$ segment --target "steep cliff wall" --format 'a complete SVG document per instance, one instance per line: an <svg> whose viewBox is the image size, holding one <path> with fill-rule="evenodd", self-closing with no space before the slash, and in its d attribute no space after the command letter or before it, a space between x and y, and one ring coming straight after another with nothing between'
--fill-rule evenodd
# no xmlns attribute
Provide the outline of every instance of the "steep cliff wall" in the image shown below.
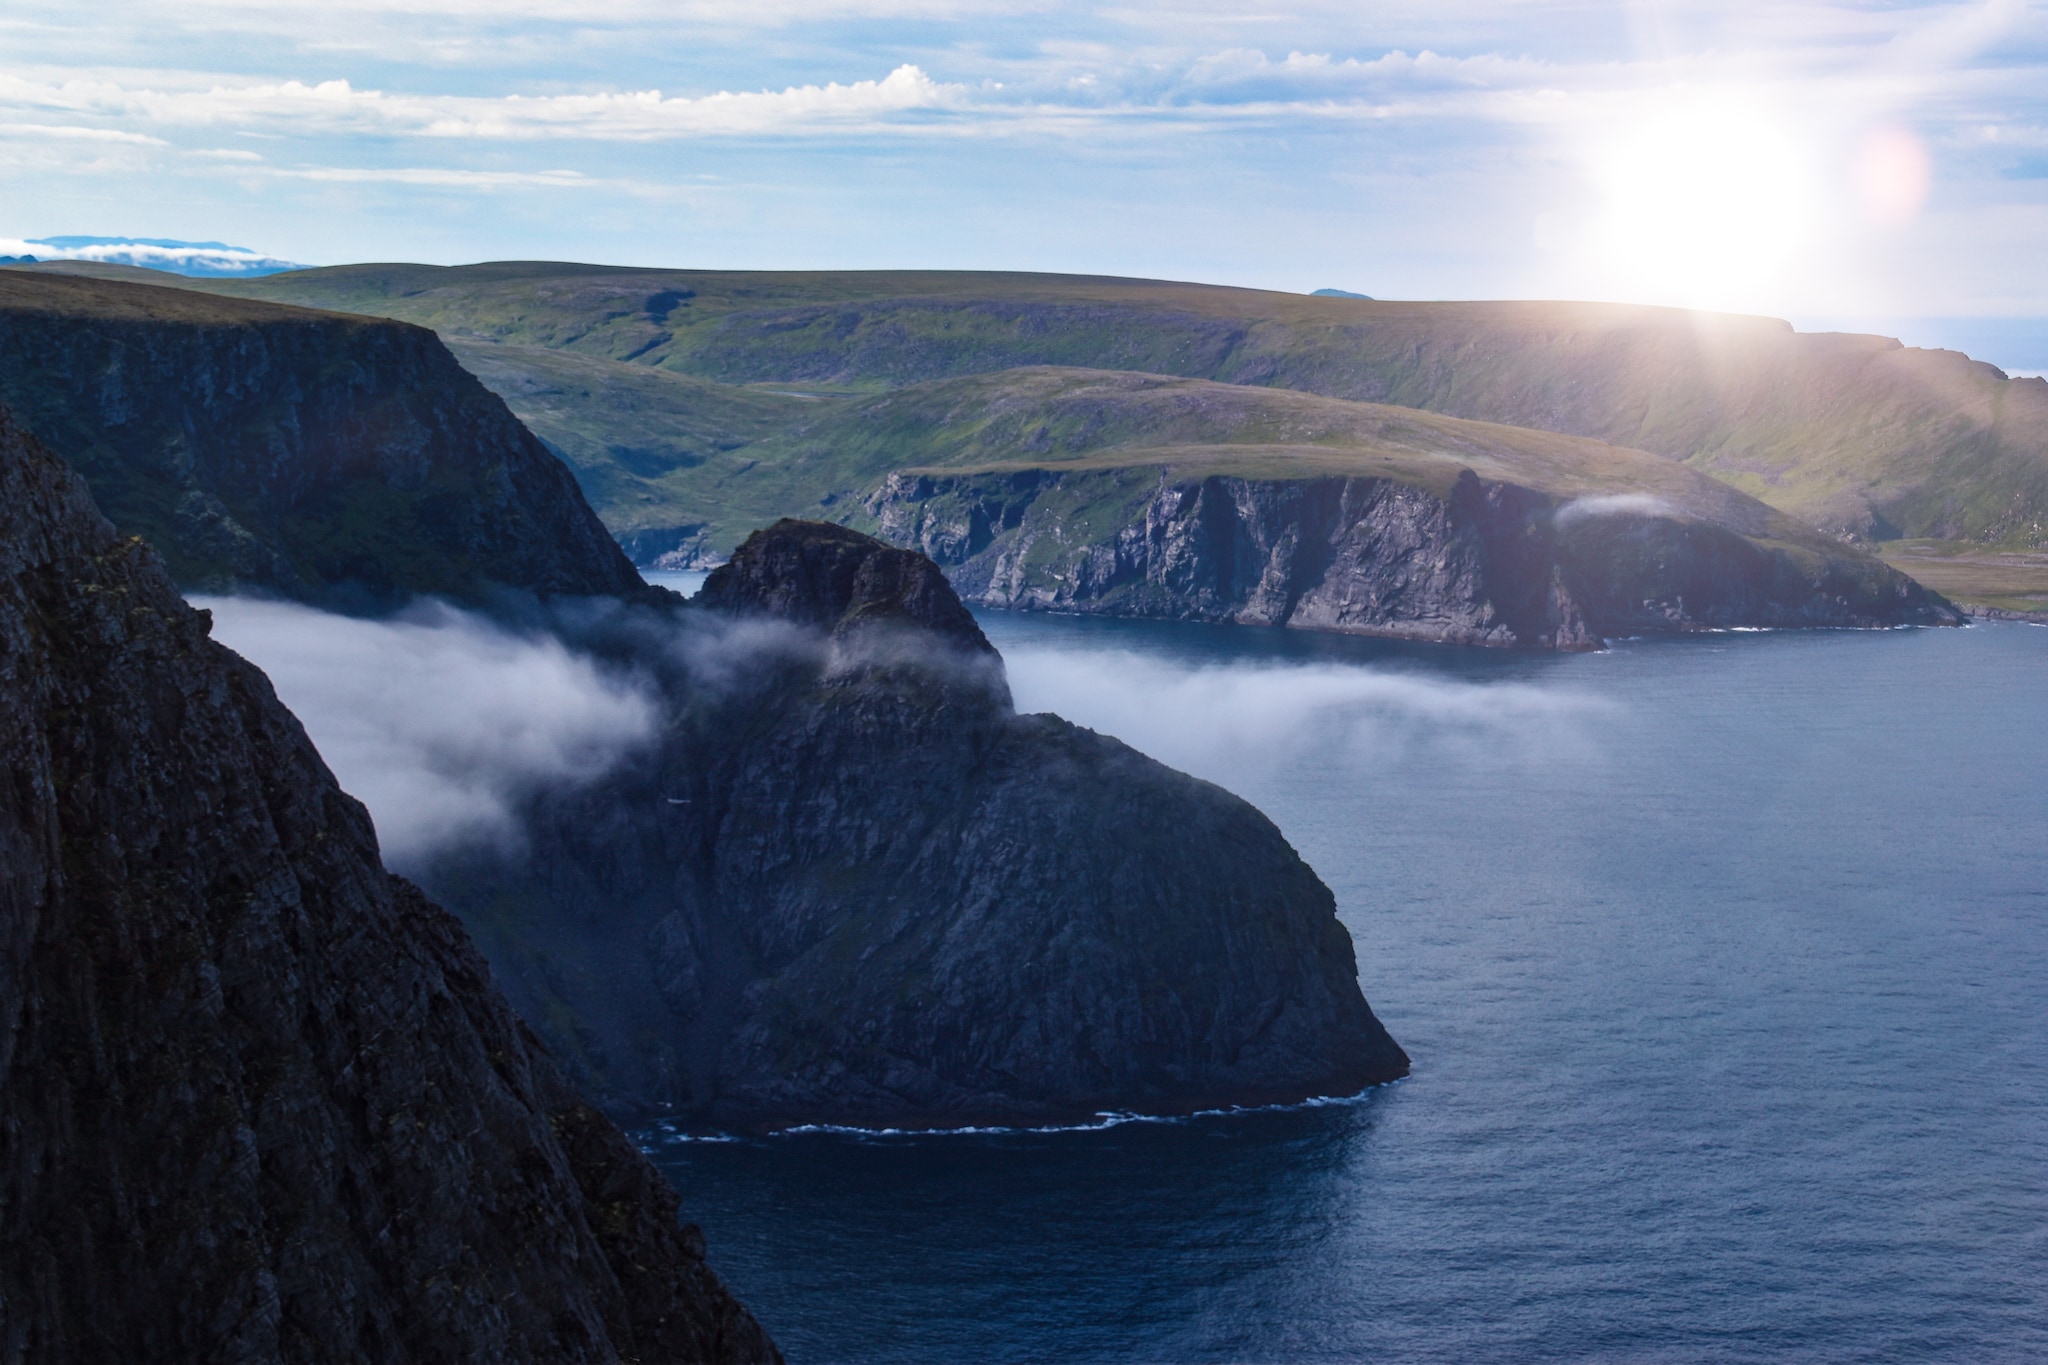
<svg viewBox="0 0 2048 1365"><path fill-rule="evenodd" d="M1447 488L1383 477L1252 477L1181 472L1172 466L1136 464L1116 467L903 473L890 476L864 502L885 537L931 554L966 599L997 607L1255 623L1464 644L1555 649L1597 649L1602 637L1741 627L1958 625L1962 618L1943 600L1869 556L1801 534L1791 541L1742 533L1643 494L1568 500L1463 470Z"/></svg>
<svg viewBox="0 0 2048 1365"><path fill-rule="evenodd" d="M579 1101L501 999L456 921L381 868L367 813L340 790L260 672L208 639L209 618L180 601L156 556L95 513L81 482L0 410L0 897L0 1359L37 1365L178 1361L355 1363L775 1360L775 1348L705 1266L699 1234L679 1224L674 1194L614 1128Z"/></svg>
<svg viewBox="0 0 2048 1365"><path fill-rule="evenodd" d="M622 1107L664 1110L706 1125L762 1126L828 1121L874 1126L1067 1121L1107 1109L1170 1112L1346 1093L1405 1073L1408 1062L1359 994L1353 948L1326 889L1267 819L1241 800L1050 715L1016 715L997 658L930 560L837 527L786 521L754 537L704 587L708 605L633 642L635 661L662 679L672 717L664 741L592 788L540 798L526 812L522 850L450 860L426 878L475 928L514 998L593 1092Z"/></svg>
<svg viewBox="0 0 2048 1365"><path fill-rule="evenodd" d="M97 502L122 531L149 537L184 587L214 591L252 587L323 604L376 602L423 592L476 601L503 587L541 594L638 593L645 589L562 465L423 328L212 297L188 291L14 271L0 273L0 399L85 476Z"/></svg>

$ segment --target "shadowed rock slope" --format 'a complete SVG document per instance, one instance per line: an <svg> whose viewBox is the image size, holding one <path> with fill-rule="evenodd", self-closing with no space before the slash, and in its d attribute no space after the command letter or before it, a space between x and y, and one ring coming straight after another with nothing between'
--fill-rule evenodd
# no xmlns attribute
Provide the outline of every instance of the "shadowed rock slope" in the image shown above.
<svg viewBox="0 0 2048 1365"><path fill-rule="evenodd" d="M146 535L185 588L215 591L252 588L330 606L373 606L418 592L477 602L504 588L545 595L632 594L646 589L592 511L566 468L423 328L115 281L0 270L0 400L84 475L96 501L123 532Z"/></svg>
<svg viewBox="0 0 2048 1365"><path fill-rule="evenodd" d="M696 1124L746 1128L817 1122L894 1126L1061 1122L1108 1110L1172 1112L1348 1093L1406 1073L1407 1060L1360 995L1353 947L1327 890L1268 820L1242 800L1057 717L1014 712L998 658L929 560L836 526L787 520L750 538L702 590L708 607L659 625L634 658L662 678L672 719L662 742L587 790L546 796L526 811L523 853L450 860L427 877L476 930L515 999L593 1090L621 1108L665 1110Z"/></svg>
<svg viewBox="0 0 2048 1365"><path fill-rule="evenodd" d="M0 1357L12 1362L447 1362L774 1361L773 1345L706 1267L697 1231L678 1224L675 1195L612 1125L578 1100L502 1000L457 922L381 868L366 811L341 791L261 673L208 638L208 618L180 601L154 552L100 518L79 479L0 411L0 896Z"/></svg>

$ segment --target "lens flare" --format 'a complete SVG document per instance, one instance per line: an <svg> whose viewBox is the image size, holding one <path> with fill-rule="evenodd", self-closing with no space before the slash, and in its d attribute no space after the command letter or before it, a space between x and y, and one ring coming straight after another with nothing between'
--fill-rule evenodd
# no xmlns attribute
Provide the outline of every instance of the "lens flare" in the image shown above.
<svg viewBox="0 0 2048 1365"><path fill-rule="evenodd" d="M1864 136L1856 157L1855 179L1862 206L1868 218L1883 226L1898 227L1913 221L1925 205L1932 183L1932 160L1925 143L1908 129L1895 126L1877 129Z"/></svg>

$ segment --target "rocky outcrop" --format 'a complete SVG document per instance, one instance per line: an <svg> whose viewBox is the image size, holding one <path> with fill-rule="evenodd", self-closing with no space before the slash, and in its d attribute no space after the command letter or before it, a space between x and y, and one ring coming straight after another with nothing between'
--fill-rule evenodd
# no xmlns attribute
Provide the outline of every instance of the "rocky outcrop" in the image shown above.
<svg viewBox="0 0 2048 1365"><path fill-rule="evenodd" d="M1168 466L1133 466L891 475L863 504L887 539L921 549L943 565L964 599L995 607L1264 624L1473 645L1569 650L1598 648L1604 637L1743 627L1858 627L1961 622L1945 600L1859 551L1747 535L1642 495L1566 500L1463 470L1445 491L1388 478L1183 475Z"/></svg>
<svg viewBox="0 0 2048 1365"><path fill-rule="evenodd" d="M425 592L476 603L503 589L542 595L636 594L648 591L587 504L569 471L425 329L405 324L218 298L191 291L16 271L0 274L0 400L84 475L97 502L122 531L147 536L185 588L218 591L253 588L324 605L371 606Z"/></svg>
<svg viewBox="0 0 2048 1365"><path fill-rule="evenodd" d="M950 645L982 654L996 653L935 562L923 554L880 545L872 538L836 525L783 519L749 539L747 551L710 575L697 601L713 611L771 616L802 625L822 628L836 637L866 625L897 621L928 631Z"/></svg>
<svg viewBox="0 0 2048 1365"><path fill-rule="evenodd" d="M381 868L367 813L336 784L260 672L208 638L209 618L180 601L154 552L104 522L78 479L0 410L0 871L0 1357L12 1362L564 1362L776 1360L773 1345L706 1267L699 1233L678 1223L676 1198L630 1143L574 1094L504 1002L456 921Z"/></svg>
<svg viewBox="0 0 2048 1365"><path fill-rule="evenodd" d="M428 884L466 916L516 1001L592 1091L621 1109L665 1111L699 1125L758 1128L818 1121L889 1127L1064 1122L1110 1109L1171 1113L1347 1093L1404 1074L1408 1062L1359 994L1353 948L1328 891L1267 819L1240 799L1055 717L1014 712L997 657L930 562L838 527L787 520L749 539L678 620L615 620L613 644L665 689L671 718L662 742L587 789L545 795L527 809L519 853L471 853L430 870Z"/></svg>

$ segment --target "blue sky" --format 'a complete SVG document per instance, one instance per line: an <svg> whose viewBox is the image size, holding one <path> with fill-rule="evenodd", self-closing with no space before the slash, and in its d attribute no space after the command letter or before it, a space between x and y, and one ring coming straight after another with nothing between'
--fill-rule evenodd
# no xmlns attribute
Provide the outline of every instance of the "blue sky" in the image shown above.
<svg viewBox="0 0 2048 1365"><path fill-rule="evenodd" d="M103 2L0 10L0 241L68 232L226 240L301 262L554 258L729 267L973 267L1133 274L1302 290L1332 285L1390 297L1600 297L1738 308L1809 319L2048 314L2048 13L2034 4L1613 3L1379 4L974 4L928 0L575 3L571 0L376 0L354 6L190 0L179 5Z"/></svg>

